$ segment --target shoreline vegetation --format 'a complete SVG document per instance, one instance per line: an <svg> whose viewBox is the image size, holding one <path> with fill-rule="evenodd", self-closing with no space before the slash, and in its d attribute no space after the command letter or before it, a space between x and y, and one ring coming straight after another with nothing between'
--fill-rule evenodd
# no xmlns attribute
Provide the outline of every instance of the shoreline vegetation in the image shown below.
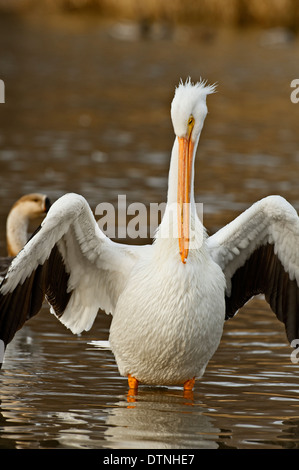
<svg viewBox="0 0 299 470"><path fill-rule="evenodd" d="M42 0L0 0L0 15L6 13L21 15L33 13L48 14L52 13L67 14L92 14L100 17L120 20L145 21L151 22L162 21L174 23L185 23L194 24L201 23L231 27L257 26L265 28L274 27L284 27L298 33L299 25L299 0L191 0L187 1L181 0L126 0Z"/></svg>

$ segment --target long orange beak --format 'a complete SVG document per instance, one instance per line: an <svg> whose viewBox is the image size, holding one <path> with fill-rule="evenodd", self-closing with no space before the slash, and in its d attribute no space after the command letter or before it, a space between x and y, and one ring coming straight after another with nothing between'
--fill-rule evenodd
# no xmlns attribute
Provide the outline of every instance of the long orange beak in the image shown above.
<svg viewBox="0 0 299 470"><path fill-rule="evenodd" d="M178 227L179 249L182 262L185 264L188 256L190 237L190 200L191 186L192 164L193 160L194 144L189 135L189 138L185 137L178 137L179 147L178 183Z"/></svg>

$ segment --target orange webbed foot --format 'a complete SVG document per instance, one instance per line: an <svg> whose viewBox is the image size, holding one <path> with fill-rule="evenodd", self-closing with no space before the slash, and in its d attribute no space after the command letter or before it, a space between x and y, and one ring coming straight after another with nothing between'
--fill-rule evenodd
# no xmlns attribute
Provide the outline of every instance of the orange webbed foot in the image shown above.
<svg viewBox="0 0 299 470"><path fill-rule="evenodd" d="M195 377L193 377L193 379L188 380L185 382L184 383L184 391L187 392L192 391L194 387L195 383Z"/></svg>
<svg viewBox="0 0 299 470"><path fill-rule="evenodd" d="M129 389L132 389L136 390L138 389L138 385L139 383L137 379L134 377L130 375L132 374L128 374L128 381Z"/></svg>

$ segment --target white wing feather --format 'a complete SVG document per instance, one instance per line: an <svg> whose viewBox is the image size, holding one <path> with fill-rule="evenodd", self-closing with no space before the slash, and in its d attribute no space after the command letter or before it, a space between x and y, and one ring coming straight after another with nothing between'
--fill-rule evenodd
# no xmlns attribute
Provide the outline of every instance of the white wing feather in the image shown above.
<svg viewBox="0 0 299 470"><path fill-rule="evenodd" d="M43 265L50 255L52 248L57 244L65 265L66 271L69 275L68 290L73 292L66 308L59 320L75 333L90 329L100 308L112 314L114 310L118 297L122 291L129 273L138 258L140 251L126 245L114 243L101 231L86 200L81 196L74 194L67 194L53 204L43 222L40 230L25 246L12 263L0 291L4 295L12 291L36 270L39 264Z"/></svg>
<svg viewBox="0 0 299 470"><path fill-rule="evenodd" d="M221 229L207 240L208 247L213 258L220 266L223 270L226 276L227 284L227 295L230 295L231 283L231 279L234 274L245 262L259 246L269 243L274 245L274 250L291 280L296 279L298 286L299 284L299 219L296 210L283 198L279 196L269 196L257 202L230 223Z"/></svg>

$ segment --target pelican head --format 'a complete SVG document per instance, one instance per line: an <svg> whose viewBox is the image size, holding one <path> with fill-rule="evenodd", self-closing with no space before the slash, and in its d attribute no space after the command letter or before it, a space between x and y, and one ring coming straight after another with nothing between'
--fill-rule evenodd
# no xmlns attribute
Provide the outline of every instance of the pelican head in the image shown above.
<svg viewBox="0 0 299 470"><path fill-rule="evenodd" d="M23 196L14 203L8 215L6 227L7 235L6 234L7 242L7 251L9 256L16 256L28 240L28 235L27 231L30 221L45 216L49 209L50 205L50 200L46 195L38 193L31 193Z"/></svg>
<svg viewBox="0 0 299 470"><path fill-rule="evenodd" d="M27 194L23 196L13 205L12 210L18 208L20 212L24 217L26 216L30 220L43 216L48 212L50 205L50 200L46 195L38 193L30 193L32 194Z"/></svg>
<svg viewBox="0 0 299 470"><path fill-rule="evenodd" d="M206 96L215 91L215 85L207 86L205 82L201 81L193 85L189 78L184 84L182 81L176 89L171 108L171 116L175 134L178 140L178 188L177 192L178 214L178 227L179 249L182 262L185 264L187 259L189 250L190 216L190 201L191 187L193 180L194 159L199 138L207 113Z"/></svg>

